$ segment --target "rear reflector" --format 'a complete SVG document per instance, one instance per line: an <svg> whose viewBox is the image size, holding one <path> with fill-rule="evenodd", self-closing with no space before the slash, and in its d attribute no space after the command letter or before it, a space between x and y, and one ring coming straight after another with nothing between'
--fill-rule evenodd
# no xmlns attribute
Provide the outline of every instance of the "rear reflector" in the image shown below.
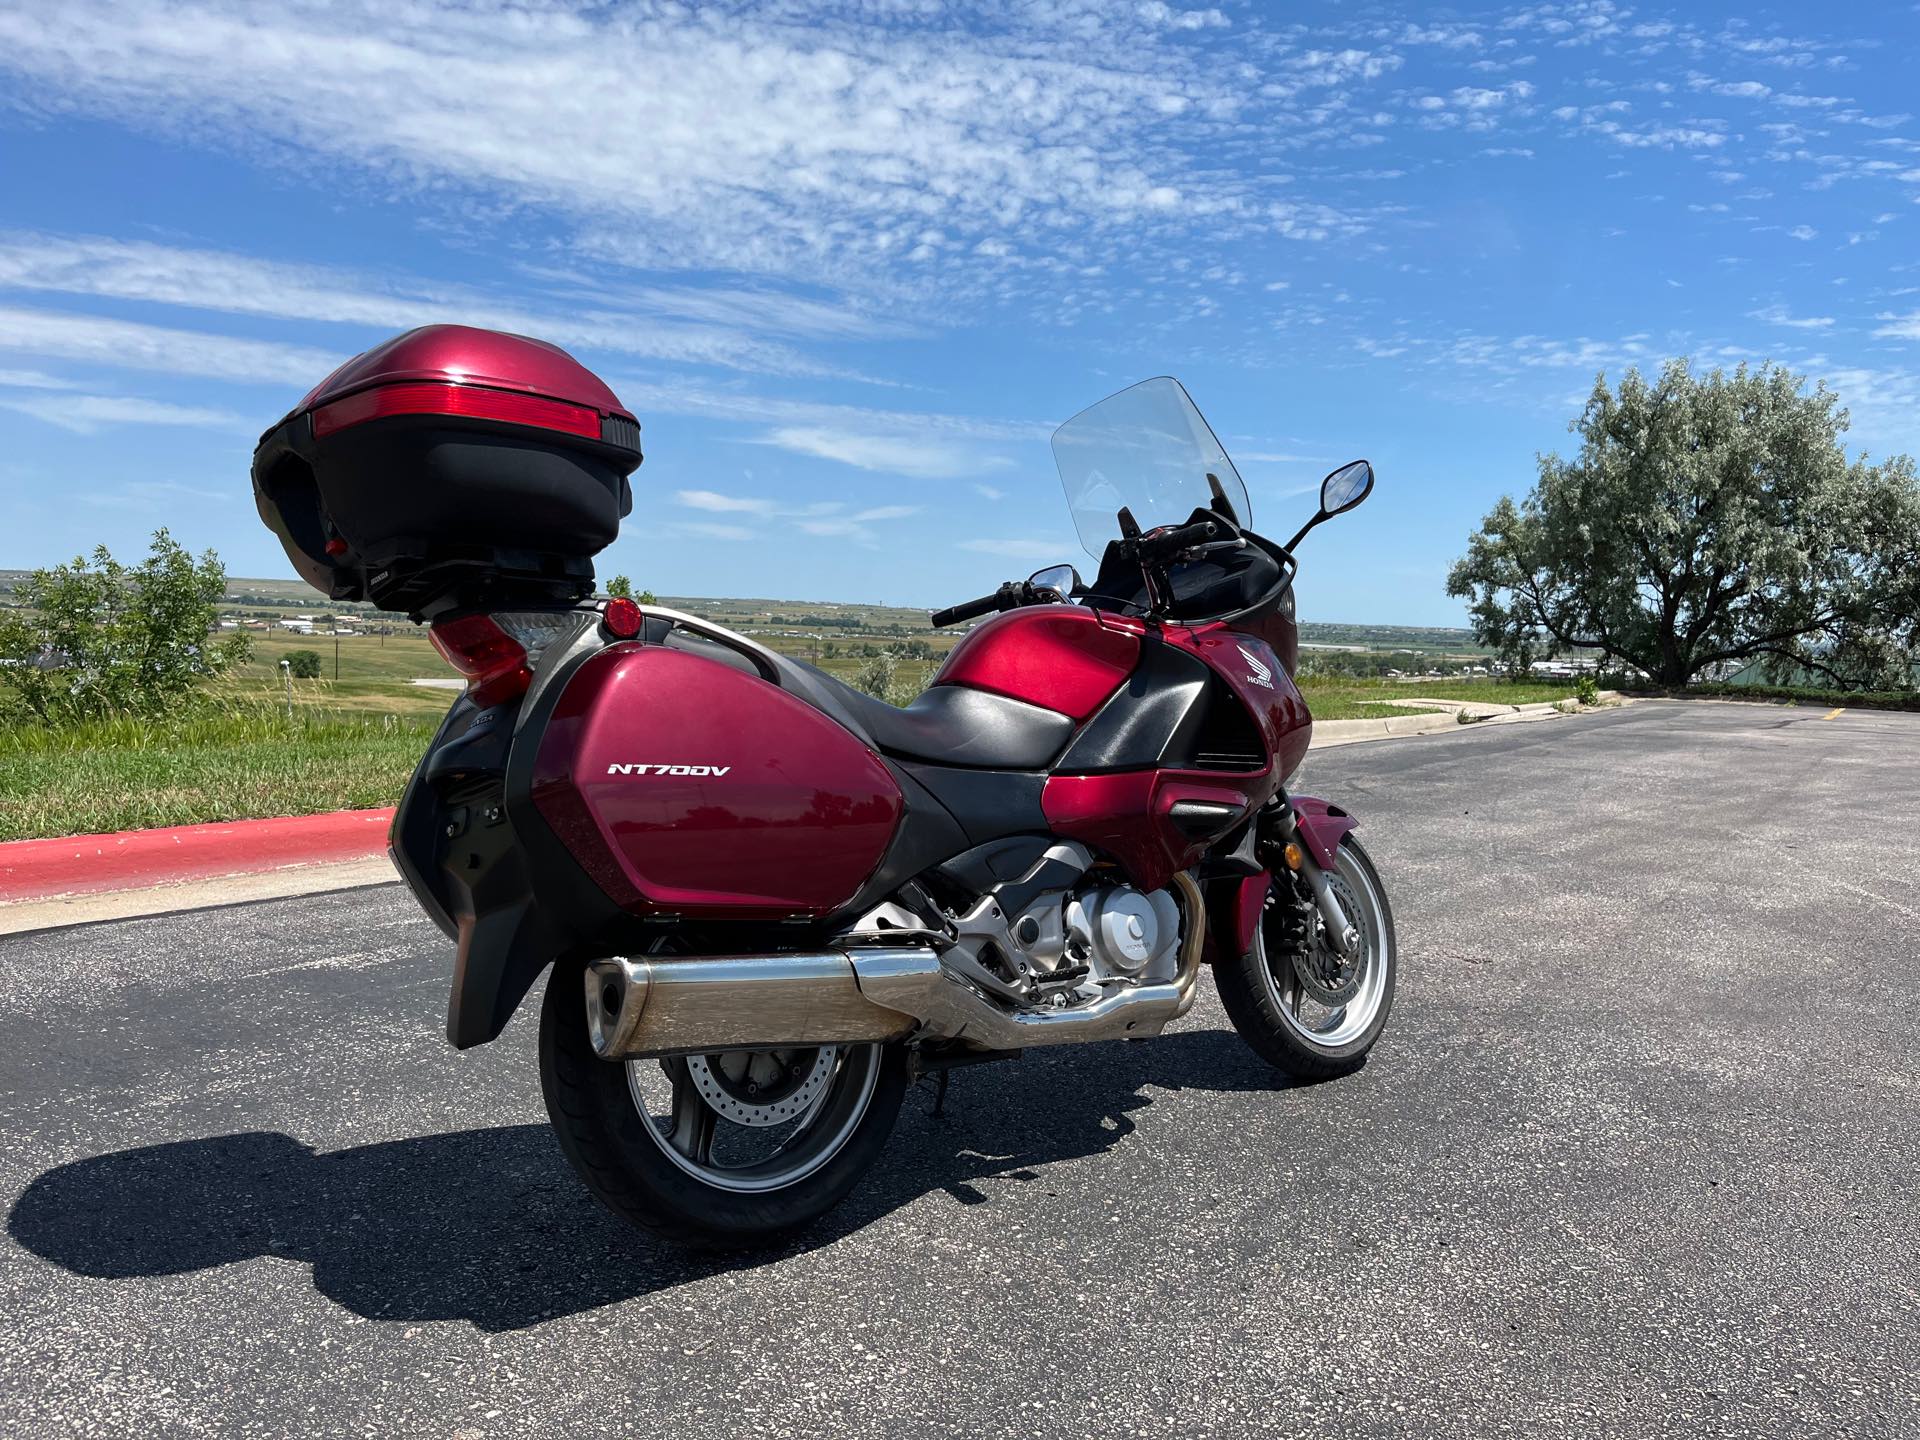
<svg viewBox="0 0 1920 1440"><path fill-rule="evenodd" d="M630 598L616 597L607 601L602 618L602 624L609 634L618 639L631 639L640 633L644 617L639 605Z"/></svg>
<svg viewBox="0 0 1920 1440"><path fill-rule="evenodd" d="M591 408L519 393L469 385L429 382L411 382L366 389L313 411L313 433L316 439L374 419L406 415L431 415L488 420L562 432L596 440L602 436L601 416Z"/></svg>

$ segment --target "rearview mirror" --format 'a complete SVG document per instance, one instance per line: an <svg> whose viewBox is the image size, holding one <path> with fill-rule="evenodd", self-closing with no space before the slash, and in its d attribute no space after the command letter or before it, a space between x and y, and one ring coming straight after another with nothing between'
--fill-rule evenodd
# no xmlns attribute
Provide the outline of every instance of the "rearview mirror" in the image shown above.
<svg viewBox="0 0 1920 1440"><path fill-rule="evenodd" d="M1331 472L1322 482L1320 508L1324 516L1338 515L1360 504L1370 492L1375 477L1370 463L1364 459L1354 461Z"/></svg>
<svg viewBox="0 0 1920 1440"><path fill-rule="evenodd" d="M1044 568L1033 573L1027 583L1033 591L1064 601L1082 589L1082 582L1075 568L1068 563Z"/></svg>

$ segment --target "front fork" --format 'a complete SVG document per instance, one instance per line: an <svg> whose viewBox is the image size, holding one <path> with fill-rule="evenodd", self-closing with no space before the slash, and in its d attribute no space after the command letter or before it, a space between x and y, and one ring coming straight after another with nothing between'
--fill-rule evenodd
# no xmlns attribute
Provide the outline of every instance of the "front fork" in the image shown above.
<svg viewBox="0 0 1920 1440"><path fill-rule="evenodd" d="M1293 804L1282 801L1277 807L1280 813L1272 852L1274 858L1298 875L1306 885L1325 924L1327 935L1344 959L1358 959L1361 948L1361 937L1328 882L1325 870L1314 851L1322 847L1313 843L1320 837L1307 833ZM1331 843L1337 847L1339 837L1335 834Z"/></svg>

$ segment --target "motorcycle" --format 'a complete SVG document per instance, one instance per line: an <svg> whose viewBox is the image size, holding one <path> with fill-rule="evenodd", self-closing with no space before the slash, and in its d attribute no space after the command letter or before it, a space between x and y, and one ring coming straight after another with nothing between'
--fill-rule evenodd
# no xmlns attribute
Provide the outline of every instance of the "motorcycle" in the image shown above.
<svg viewBox="0 0 1920 1440"><path fill-rule="evenodd" d="M1051 442L1077 530L1100 564L1091 584L1063 563L931 616L935 628L972 623L918 699L897 709L757 640L686 612L592 595L592 561L630 509L640 427L606 387L562 351L519 337L442 325L408 333L346 364L263 438L253 463L257 505L303 575L326 592L410 613L467 683L419 764L391 826L391 856L417 901L456 945L447 1034L460 1049L492 1041L547 971L538 1024L542 1093L560 1146L586 1186L615 1214L664 1239L705 1248L761 1245L809 1224L845 1197L879 1155L912 1079L1038 1047L1152 1037L1189 1011L1207 967L1234 1028L1265 1061L1293 1076L1321 1080L1355 1070L1382 1034L1394 997L1397 945L1385 888L1343 808L1287 789L1307 750L1312 720L1296 685L1295 552L1312 528L1364 501L1375 477L1364 460L1327 475L1317 512L1283 545L1254 532L1245 483L1182 386L1164 377L1122 391L1063 424Z"/></svg>

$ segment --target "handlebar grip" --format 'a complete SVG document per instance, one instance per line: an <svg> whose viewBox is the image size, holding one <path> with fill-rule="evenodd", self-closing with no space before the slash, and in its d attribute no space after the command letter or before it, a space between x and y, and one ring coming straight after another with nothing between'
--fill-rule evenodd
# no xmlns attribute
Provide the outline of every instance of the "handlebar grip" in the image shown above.
<svg viewBox="0 0 1920 1440"><path fill-rule="evenodd" d="M929 620L932 628L942 628L966 621L1001 609L1003 600L1001 592L997 591L988 595L931 613Z"/></svg>
<svg viewBox="0 0 1920 1440"><path fill-rule="evenodd" d="M1172 529L1156 539L1155 548L1169 553L1207 542L1215 537L1220 529L1213 521L1202 521Z"/></svg>

